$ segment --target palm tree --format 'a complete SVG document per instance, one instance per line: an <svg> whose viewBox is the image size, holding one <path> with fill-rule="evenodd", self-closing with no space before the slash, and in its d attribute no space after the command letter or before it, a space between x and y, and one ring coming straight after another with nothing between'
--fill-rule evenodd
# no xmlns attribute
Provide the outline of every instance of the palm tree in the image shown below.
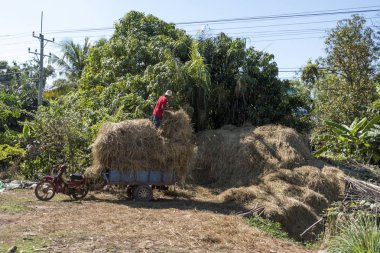
<svg viewBox="0 0 380 253"><path fill-rule="evenodd" d="M76 82L80 79L83 70L85 66L89 51L91 46L89 42L89 38L86 36L83 46L79 44L75 44L72 40L65 41L60 44L61 51L63 54L62 59L55 55L52 56L52 62L57 64L62 70L60 74L64 73L67 77L72 83L75 88Z"/></svg>
<svg viewBox="0 0 380 253"><path fill-rule="evenodd" d="M195 128L197 131L206 129L208 124L207 116L208 110L208 93L209 95L211 81L209 72L203 56L199 52L199 44L196 42L194 42L191 47L190 55L190 60L185 63L184 67L186 74L187 72L190 94L189 99L194 109L194 113L193 118L195 124Z"/></svg>

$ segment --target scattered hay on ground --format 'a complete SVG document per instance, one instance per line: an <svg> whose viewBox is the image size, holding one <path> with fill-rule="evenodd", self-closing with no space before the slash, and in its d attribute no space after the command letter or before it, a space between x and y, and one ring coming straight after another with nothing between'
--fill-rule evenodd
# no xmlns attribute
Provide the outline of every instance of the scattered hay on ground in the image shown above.
<svg viewBox="0 0 380 253"><path fill-rule="evenodd" d="M260 182L254 185L243 187L229 189L221 193L218 197L224 202L234 202L245 205L248 209L258 205L264 206L265 210L263 214L265 217L273 219L281 223L285 230L293 236L297 238L305 229L318 220L324 209L333 201L337 200L344 190L344 185L342 185L341 171L327 166L321 169L309 166L304 166L293 170L281 169L260 177ZM303 239L313 239L315 235L311 233L304 236ZM318 225L315 229L315 232L324 227Z"/></svg>

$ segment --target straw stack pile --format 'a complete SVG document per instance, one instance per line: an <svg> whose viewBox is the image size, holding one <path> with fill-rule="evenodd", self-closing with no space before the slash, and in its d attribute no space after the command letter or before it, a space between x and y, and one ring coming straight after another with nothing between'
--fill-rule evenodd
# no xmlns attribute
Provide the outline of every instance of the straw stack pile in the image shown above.
<svg viewBox="0 0 380 253"><path fill-rule="evenodd" d="M264 207L263 216L279 221L286 230L295 237L299 236L303 231L320 218L320 214L332 201L336 200L344 191L343 173L339 170L313 158L304 138L293 129L278 125L268 125L255 128L251 126L238 128L231 125L218 130L205 131L197 135L198 151L195 158L192 171L192 181L213 188L218 188L221 193L219 197L222 202L235 202L250 209L259 206ZM309 234L305 236L313 237Z"/></svg>
<svg viewBox="0 0 380 253"><path fill-rule="evenodd" d="M104 170L109 169L123 171L139 171L148 170L175 171L178 178L182 180L186 177L193 152L193 146L190 142L192 134L192 129L189 117L183 110L173 112L171 111L166 111L163 118L162 127L157 131L149 119L128 120L117 123L106 123L102 125L95 141L92 147L93 163L91 167L87 168L85 175L90 178L96 177Z"/></svg>

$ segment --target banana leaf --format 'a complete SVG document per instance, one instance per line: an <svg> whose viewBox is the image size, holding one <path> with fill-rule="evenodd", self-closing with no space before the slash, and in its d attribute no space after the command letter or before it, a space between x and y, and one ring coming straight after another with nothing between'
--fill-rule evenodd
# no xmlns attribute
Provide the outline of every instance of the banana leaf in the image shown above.
<svg viewBox="0 0 380 253"><path fill-rule="evenodd" d="M339 124L335 122L327 120L325 122L332 130L333 131L336 133L340 134L347 133L351 133L351 129L347 126L343 124Z"/></svg>

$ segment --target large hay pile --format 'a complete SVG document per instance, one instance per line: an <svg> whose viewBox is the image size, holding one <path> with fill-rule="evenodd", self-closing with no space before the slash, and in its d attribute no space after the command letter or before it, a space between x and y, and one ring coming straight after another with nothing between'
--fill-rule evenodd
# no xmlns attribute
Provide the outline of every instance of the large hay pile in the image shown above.
<svg viewBox="0 0 380 253"><path fill-rule="evenodd" d="M137 171L148 170L175 171L177 176L180 180L184 179L188 173L189 165L192 157L193 147L190 143L192 133L192 129L189 117L182 109L175 112L165 111L161 129L157 131L153 126L149 119L129 120L117 123L106 123L101 126L97 137L92 147L93 163L91 167L87 168L85 175L90 178L97 177L103 170L108 169L123 171Z"/></svg>
<svg viewBox="0 0 380 253"><path fill-rule="evenodd" d="M226 187L248 185L257 182L258 177L265 173L281 168L291 169L306 164L309 160L313 159L303 138L293 129L274 125L269 125L256 128L252 127L244 127L240 128L229 126L218 130L204 131L197 136L197 142L198 150L194 165L194 171L193 175L195 182L212 183L218 186L222 186Z"/></svg>
<svg viewBox="0 0 380 253"><path fill-rule="evenodd" d="M339 170L313 158L303 137L294 130L286 127L274 125L269 125L256 128L252 127L237 128L232 126L225 127L219 130L205 131L197 136L198 151L194 163L192 173L192 180L208 186L223 189L219 197L222 202L236 202L249 208L259 205L265 207L264 216L279 221L290 234L296 237L317 220L322 211L344 191L343 173Z"/></svg>

